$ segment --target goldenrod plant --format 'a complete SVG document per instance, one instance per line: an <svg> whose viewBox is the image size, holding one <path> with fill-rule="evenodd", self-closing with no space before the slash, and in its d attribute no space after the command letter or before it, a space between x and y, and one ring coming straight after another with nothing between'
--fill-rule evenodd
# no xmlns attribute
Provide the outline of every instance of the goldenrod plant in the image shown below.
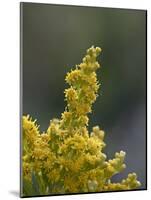
<svg viewBox="0 0 151 200"><path fill-rule="evenodd" d="M89 121L88 114L92 112L92 105L95 101L98 95L98 90L100 85L97 78L96 70L101 67L97 60L97 58L101 51L99 47L94 48L93 46L87 50L86 55L83 59L81 64L77 65L74 69L67 73L65 80L69 84L69 88L65 90L65 100L67 103L65 110L61 115L60 119L52 119L46 132L41 133L37 124L29 115L23 116L22 121L23 134L22 163L22 173L23 187L22 196L44 195L78 193L97 192L108 191L131 190L140 187L140 183L137 179L137 175L134 173L130 173L126 179L124 179L119 183L112 182L112 177L124 170L126 166L124 162L126 152L122 151L115 153L115 157L113 159L107 160L107 156L102 152L105 146L104 139L104 131L99 128L99 126L94 126L91 132L88 131L88 125Z"/></svg>

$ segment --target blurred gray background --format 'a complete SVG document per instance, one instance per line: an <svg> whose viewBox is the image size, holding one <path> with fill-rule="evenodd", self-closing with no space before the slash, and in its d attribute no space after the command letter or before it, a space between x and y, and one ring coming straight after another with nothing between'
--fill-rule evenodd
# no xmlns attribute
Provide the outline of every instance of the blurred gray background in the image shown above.
<svg viewBox="0 0 151 200"><path fill-rule="evenodd" d="M33 118L38 120L41 131L45 131L49 124L49 120L55 117L60 118L61 114L64 110L65 104L63 90L69 86L64 81L66 73L77 64L80 64L82 58L85 54L86 49L93 45L102 47L102 53L98 60L101 62L102 67L98 72L98 77L102 85L97 100L93 106L93 113L89 115L90 119L89 130L95 125L99 125L106 132L105 141L107 145L104 150L108 158L112 158L115 152L122 150L127 152L126 161L127 167L125 171L113 178L114 181L118 181L126 176L128 172L136 172L142 184L141 189L146 189L146 11L140 10L133 10L104 8L68 6L28 3L22 3L23 29L23 114L30 114Z"/></svg>

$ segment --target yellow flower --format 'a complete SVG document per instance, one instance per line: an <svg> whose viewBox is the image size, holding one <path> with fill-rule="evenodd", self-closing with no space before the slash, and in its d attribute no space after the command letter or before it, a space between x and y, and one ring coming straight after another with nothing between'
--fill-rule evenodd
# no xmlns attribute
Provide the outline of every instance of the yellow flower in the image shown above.
<svg viewBox="0 0 151 200"><path fill-rule="evenodd" d="M70 87L65 90L65 99L67 103L65 110L61 115L61 119L52 119L46 132L41 133L39 130L39 126L32 119L29 115L23 117L23 121L22 125L23 131L23 153L22 157L23 163L23 179L28 182L28 189L26 188L24 192L27 196L32 196L32 194L26 194L27 190L34 185L32 178L32 174L38 175L37 179L39 187L41 190L37 193L43 195L48 194L90 192L124 190L128 190L140 187L140 183L137 179L137 175L134 173L129 174L127 178L122 180L120 183L111 183L112 176L124 170L126 166L124 163L125 156L125 152L121 151L119 153L115 153L115 158L107 160L107 156L103 153L103 148L105 147L104 138L104 131L99 128L99 126L94 126L89 134L88 125L89 120L88 115L92 110L92 105L95 101L98 95L97 92L100 85L97 80L96 70L101 66L96 59L102 50L98 47L94 48L93 45L87 52L80 65L76 65L76 68L69 73L67 73L66 80Z"/></svg>
<svg viewBox="0 0 151 200"><path fill-rule="evenodd" d="M81 80L81 74L80 70L76 69L77 70L72 71L69 73L67 73L66 79L65 79L67 83L71 85L77 83L79 83L77 82Z"/></svg>
<svg viewBox="0 0 151 200"><path fill-rule="evenodd" d="M59 170L55 169L54 169L50 171L47 175L49 179L49 181L53 182L51 183L58 182L59 181L60 175Z"/></svg>
<svg viewBox="0 0 151 200"><path fill-rule="evenodd" d="M23 162L23 167L22 165L23 169L23 177L28 180L31 181L31 173L32 171L30 163L26 162Z"/></svg>

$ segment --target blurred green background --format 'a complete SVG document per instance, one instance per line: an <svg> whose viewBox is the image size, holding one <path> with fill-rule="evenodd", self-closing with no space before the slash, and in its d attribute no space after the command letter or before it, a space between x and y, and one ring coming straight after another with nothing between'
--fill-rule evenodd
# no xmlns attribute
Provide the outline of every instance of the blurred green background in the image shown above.
<svg viewBox="0 0 151 200"><path fill-rule="evenodd" d="M99 125L105 130L106 134L105 141L107 145L105 151L110 159L114 156L114 152L122 150L127 152L126 162L127 166L126 170L119 175L116 175L112 180L117 181L124 177L130 172L136 172L142 184L141 189L146 189L146 11L140 10L114 9L110 8L84 7L55 5L28 3L22 3L23 25L23 113L28 114L37 119L40 126L41 131L46 130L49 124L49 120L55 117L59 118L64 110L65 104L63 90L68 87L64 81L66 73L77 64L80 64L82 58L85 54L86 49L94 45L102 48L102 53L98 60L101 62L102 67L98 72L98 78L102 83L97 100L93 107L93 113L89 115L90 119L89 131L95 125Z"/></svg>

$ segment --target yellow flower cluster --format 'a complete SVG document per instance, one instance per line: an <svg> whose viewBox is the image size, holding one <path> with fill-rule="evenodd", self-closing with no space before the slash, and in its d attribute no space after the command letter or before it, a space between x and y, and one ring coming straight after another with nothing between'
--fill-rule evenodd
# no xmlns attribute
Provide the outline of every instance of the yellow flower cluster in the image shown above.
<svg viewBox="0 0 151 200"><path fill-rule="evenodd" d="M61 119L54 119L50 121L50 125L45 133L40 133L39 128L29 115L23 117L23 121L22 125L23 129L23 157L22 155L23 163L23 195L28 195L39 194L43 195L48 194L94 192L124 190L128 190L136 188L140 186L140 184L135 173L129 174L127 179L122 180L120 183L112 183L111 180L114 175L121 172L126 167L124 163L125 152L121 151L119 153L115 153L115 157L111 160L107 160L107 156L103 152L103 148L105 147L104 138L104 131L97 126L93 127L92 131L90 134L87 129L89 118L88 120L88 115L91 111L92 104L95 102L99 85L97 78L96 71L100 66L96 59L102 50L98 47L94 48L93 45L87 52L81 64L77 65L75 69L68 73L65 80L69 84L69 88L65 90L65 99L67 102L67 106L64 112L61 116Z"/></svg>

